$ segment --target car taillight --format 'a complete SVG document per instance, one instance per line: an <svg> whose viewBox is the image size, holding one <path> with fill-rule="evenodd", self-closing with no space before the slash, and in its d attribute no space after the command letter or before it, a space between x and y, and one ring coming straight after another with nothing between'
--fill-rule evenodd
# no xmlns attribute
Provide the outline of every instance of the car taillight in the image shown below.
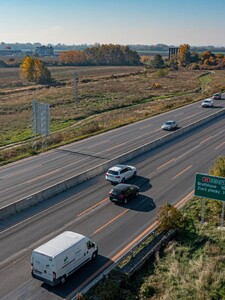
<svg viewBox="0 0 225 300"><path fill-rule="evenodd" d="M125 198L124 197L124 195L122 194L118 197L121 199Z"/></svg>
<svg viewBox="0 0 225 300"><path fill-rule="evenodd" d="M51 273L53 274L53 279L56 279L56 273L55 272Z"/></svg>

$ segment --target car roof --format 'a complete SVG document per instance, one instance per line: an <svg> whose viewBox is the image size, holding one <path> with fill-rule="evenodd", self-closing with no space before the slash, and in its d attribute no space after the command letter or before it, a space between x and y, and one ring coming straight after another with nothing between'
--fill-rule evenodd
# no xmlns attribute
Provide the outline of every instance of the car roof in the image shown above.
<svg viewBox="0 0 225 300"><path fill-rule="evenodd" d="M121 184L117 184L113 189L114 190L120 190L121 191L129 187L133 186L135 185L123 183L119 183Z"/></svg>
<svg viewBox="0 0 225 300"><path fill-rule="evenodd" d="M164 123L174 123L176 121L172 120L169 120Z"/></svg>
<svg viewBox="0 0 225 300"><path fill-rule="evenodd" d="M210 102L214 99L208 98L207 98L202 101L204 102L209 102L210 100Z"/></svg>
<svg viewBox="0 0 225 300"><path fill-rule="evenodd" d="M118 165L120 164L116 165L110 168L109 170L118 171L127 167L127 165Z"/></svg>

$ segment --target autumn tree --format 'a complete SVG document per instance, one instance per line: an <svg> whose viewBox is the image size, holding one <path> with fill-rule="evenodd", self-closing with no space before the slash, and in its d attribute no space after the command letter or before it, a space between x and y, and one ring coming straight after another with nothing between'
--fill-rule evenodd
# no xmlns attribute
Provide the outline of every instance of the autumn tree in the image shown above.
<svg viewBox="0 0 225 300"><path fill-rule="evenodd" d="M148 63L150 61L150 57L148 56L144 56L144 55L140 57L140 61L143 63Z"/></svg>
<svg viewBox="0 0 225 300"><path fill-rule="evenodd" d="M225 177L225 156L221 156L219 157L215 160L214 164L211 168L209 172L210 172L211 175L216 176Z"/></svg>
<svg viewBox="0 0 225 300"><path fill-rule="evenodd" d="M200 56L203 62L208 59L208 61L211 56L215 56L214 53L213 55L211 51L205 51L203 52L202 52Z"/></svg>
<svg viewBox="0 0 225 300"><path fill-rule="evenodd" d="M168 203L160 207L157 217L157 218L159 222L159 230L162 231L167 231L173 229L180 229L184 228L187 223L187 221L182 213L175 207Z"/></svg>
<svg viewBox="0 0 225 300"><path fill-rule="evenodd" d="M178 50L178 62L181 66L185 66L189 64L190 62L191 53L190 50L190 46L187 44L184 44L180 45L180 46Z"/></svg>
<svg viewBox="0 0 225 300"><path fill-rule="evenodd" d="M115 45L111 44L103 44L101 45L96 45L91 47L84 50L88 58L89 64L96 65L139 65L140 63L140 56L136 53L138 52L130 50L128 46Z"/></svg>
<svg viewBox="0 0 225 300"><path fill-rule="evenodd" d="M21 65L20 66L20 73L22 78L28 81L31 81L39 83L47 83L51 81L51 74L49 70L45 67L43 62L39 59L30 57L31 56L26 56L28 57L25 57Z"/></svg>
<svg viewBox="0 0 225 300"><path fill-rule="evenodd" d="M61 52L58 59L60 63L72 65L83 65L87 64L87 56L84 51L79 50L73 51L74 50L71 50L67 51Z"/></svg>
<svg viewBox="0 0 225 300"><path fill-rule="evenodd" d="M40 83L47 83L51 81L51 74L49 70L45 67L43 62L41 60L37 59L35 59L34 66L34 81Z"/></svg>

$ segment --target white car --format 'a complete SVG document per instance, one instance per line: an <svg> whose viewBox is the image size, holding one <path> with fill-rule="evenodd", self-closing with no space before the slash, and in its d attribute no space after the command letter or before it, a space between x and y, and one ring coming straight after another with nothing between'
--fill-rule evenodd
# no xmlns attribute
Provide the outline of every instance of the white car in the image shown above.
<svg viewBox="0 0 225 300"><path fill-rule="evenodd" d="M161 129L162 128L164 130L173 130L177 128L178 128L178 123L176 121L170 120L166 122L162 125Z"/></svg>
<svg viewBox="0 0 225 300"><path fill-rule="evenodd" d="M119 164L112 167L108 170L106 174L105 179L111 182L112 183L123 183L127 180L133 177L137 174L137 171L135 167L127 165L119 165Z"/></svg>
<svg viewBox="0 0 225 300"><path fill-rule="evenodd" d="M205 99L202 103L202 107L213 107L213 99L209 98Z"/></svg>

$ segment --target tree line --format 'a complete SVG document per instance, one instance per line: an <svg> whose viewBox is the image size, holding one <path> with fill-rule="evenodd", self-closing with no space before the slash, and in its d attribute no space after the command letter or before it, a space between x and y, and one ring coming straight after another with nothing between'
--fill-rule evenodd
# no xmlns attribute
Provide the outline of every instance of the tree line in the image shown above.
<svg viewBox="0 0 225 300"><path fill-rule="evenodd" d="M83 51L79 50L71 50L62 52L59 56L58 59L59 64L64 65L74 66L97 65L109 66L130 65L140 65L140 56L134 51L130 50L128 46L112 45L113 44L105 45L103 44L88 48ZM41 60L37 57L26 56L20 66L20 72L23 79L39 83L48 83L52 81L51 74L50 72Z"/></svg>
<svg viewBox="0 0 225 300"><path fill-rule="evenodd" d="M103 45L98 45L91 47L89 47L82 51L78 50L73 50L61 52L59 56L58 60L61 64L72 65L106 65L104 66L111 65L109 66L116 65L140 65L140 57L136 51L132 51L128 46L115 45L111 44L101 44Z"/></svg>
<svg viewBox="0 0 225 300"><path fill-rule="evenodd" d="M78 66L93 65L111 66L134 65L146 64L150 58L147 56L140 57L137 52L132 50L127 46L109 44L97 45L82 50L72 50L61 52L58 58L58 65ZM156 69L170 68L174 69L178 69L178 67L185 67L191 69L225 69L225 58L224 54L216 54L208 50L201 53L191 52L189 44L181 44L178 50L178 54L173 56L171 60L165 59L159 54L155 55L148 65L150 67ZM25 80L41 83L48 83L52 81L51 74L50 72L41 60L37 57L26 56L20 66L21 75ZM0 65L1 67L1 60Z"/></svg>
<svg viewBox="0 0 225 300"><path fill-rule="evenodd" d="M182 44L178 49L178 54L173 56L171 60L164 60L160 54L155 55L152 61L151 60L149 66L156 69L160 69L168 67L175 69L178 69L178 67L185 67L189 69L225 69L225 55L220 53L216 54L208 50L201 53L191 52L190 45L186 44ZM144 55L141 60L145 63L150 59Z"/></svg>

